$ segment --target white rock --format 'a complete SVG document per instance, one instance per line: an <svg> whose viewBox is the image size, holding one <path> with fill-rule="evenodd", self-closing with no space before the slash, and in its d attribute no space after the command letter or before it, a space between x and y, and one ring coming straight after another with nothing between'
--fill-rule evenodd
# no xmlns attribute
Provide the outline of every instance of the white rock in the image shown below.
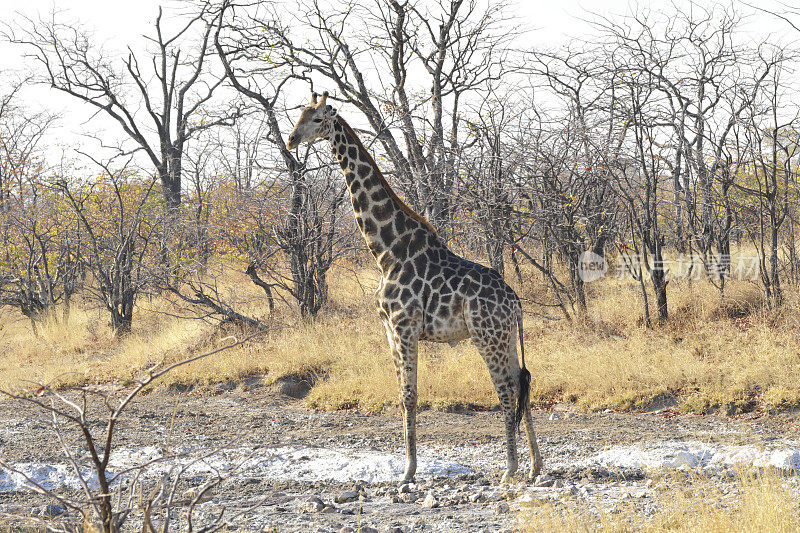
<svg viewBox="0 0 800 533"><path fill-rule="evenodd" d="M529 492L524 494L517 500L520 503L530 503L538 500L536 499L532 493Z"/></svg>
<svg viewBox="0 0 800 533"><path fill-rule="evenodd" d="M422 504L423 507L430 508L437 508L439 505L438 501L437 501L432 492L428 492Z"/></svg>

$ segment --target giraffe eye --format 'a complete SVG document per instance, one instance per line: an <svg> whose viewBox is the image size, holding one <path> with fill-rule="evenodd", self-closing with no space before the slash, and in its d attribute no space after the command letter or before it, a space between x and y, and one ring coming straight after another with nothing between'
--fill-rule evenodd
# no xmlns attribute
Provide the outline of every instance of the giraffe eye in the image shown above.
<svg viewBox="0 0 800 533"><path fill-rule="evenodd" d="M322 118L317 118L313 119L313 122L318 123L322 121Z"/></svg>

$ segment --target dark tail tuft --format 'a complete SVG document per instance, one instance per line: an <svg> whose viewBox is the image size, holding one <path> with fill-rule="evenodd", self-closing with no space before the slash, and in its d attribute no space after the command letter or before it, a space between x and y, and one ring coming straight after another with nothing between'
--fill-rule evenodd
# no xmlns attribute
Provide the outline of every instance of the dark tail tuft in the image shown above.
<svg viewBox="0 0 800 533"><path fill-rule="evenodd" d="M518 400L515 417L515 429L519 428L525 409L529 401L531 376L530 372L524 367L520 370L519 381L519 387Z"/></svg>
<svg viewBox="0 0 800 533"><path fill-rule="evenodd" d="M521 356L521 368L519 378L519 387L518 400L515 418L515 431L519 428L525 409L528 405L529 401L531 376L525 365L524 343L523 332L523 318L521 305L517 315L517 326Z"/></svg>

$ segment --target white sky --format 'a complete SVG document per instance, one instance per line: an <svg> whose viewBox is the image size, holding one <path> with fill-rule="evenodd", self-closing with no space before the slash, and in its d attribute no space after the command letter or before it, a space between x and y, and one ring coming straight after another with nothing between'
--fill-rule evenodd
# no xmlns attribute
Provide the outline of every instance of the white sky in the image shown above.
<svg viewBox="0 0 800 533"><path fill-rule="evenodd" d="M142 34L149 33L160 4L166 10L179 8L181 0L0 0L0 23L13 22L20 13L30 17L45 16L54 8L65 11L68 19L80 20L85 27L94 31L96 40L110 50L123 50L128 43L142 43ZM605 16L626 14L640 6L662 7L665 1L633 0L512 0L517 7L521 21L533 30L524 38L523 46L556 46L574 37L583 38L592 30L580 17L591 17L586 9ZM46 87L27 88L23 96L25 104L33 108L44 108L60 113L62 117L54 143L63 142L73 147L84 131L100 131L106 119L98 117L87 123L94 109ZM789 28L788 24L762 14L751 18L747 24L755 39L768 35L786 40L795 39L800 35ZM0 41L0 94L11 70L23 71L28 66L19 49ZM122 133L113 126L105 131L117 139L123 139ZM760 6L776 5L779 0L752 0ZM689 0L672 0L678 5L686 5ZM700 5L711 3L695 0Z"/></svg>

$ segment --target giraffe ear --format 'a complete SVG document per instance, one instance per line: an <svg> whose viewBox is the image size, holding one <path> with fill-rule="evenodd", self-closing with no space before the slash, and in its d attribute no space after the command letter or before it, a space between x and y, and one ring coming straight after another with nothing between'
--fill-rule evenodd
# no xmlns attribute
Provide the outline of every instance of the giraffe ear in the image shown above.
<svg viewBox="0 0 800 533"><path fill-rule="evenodd" d="M326 105L324 109L324 115L329 118L335 118L338 114L337 110L331 106L330 105Z"/></svg>

